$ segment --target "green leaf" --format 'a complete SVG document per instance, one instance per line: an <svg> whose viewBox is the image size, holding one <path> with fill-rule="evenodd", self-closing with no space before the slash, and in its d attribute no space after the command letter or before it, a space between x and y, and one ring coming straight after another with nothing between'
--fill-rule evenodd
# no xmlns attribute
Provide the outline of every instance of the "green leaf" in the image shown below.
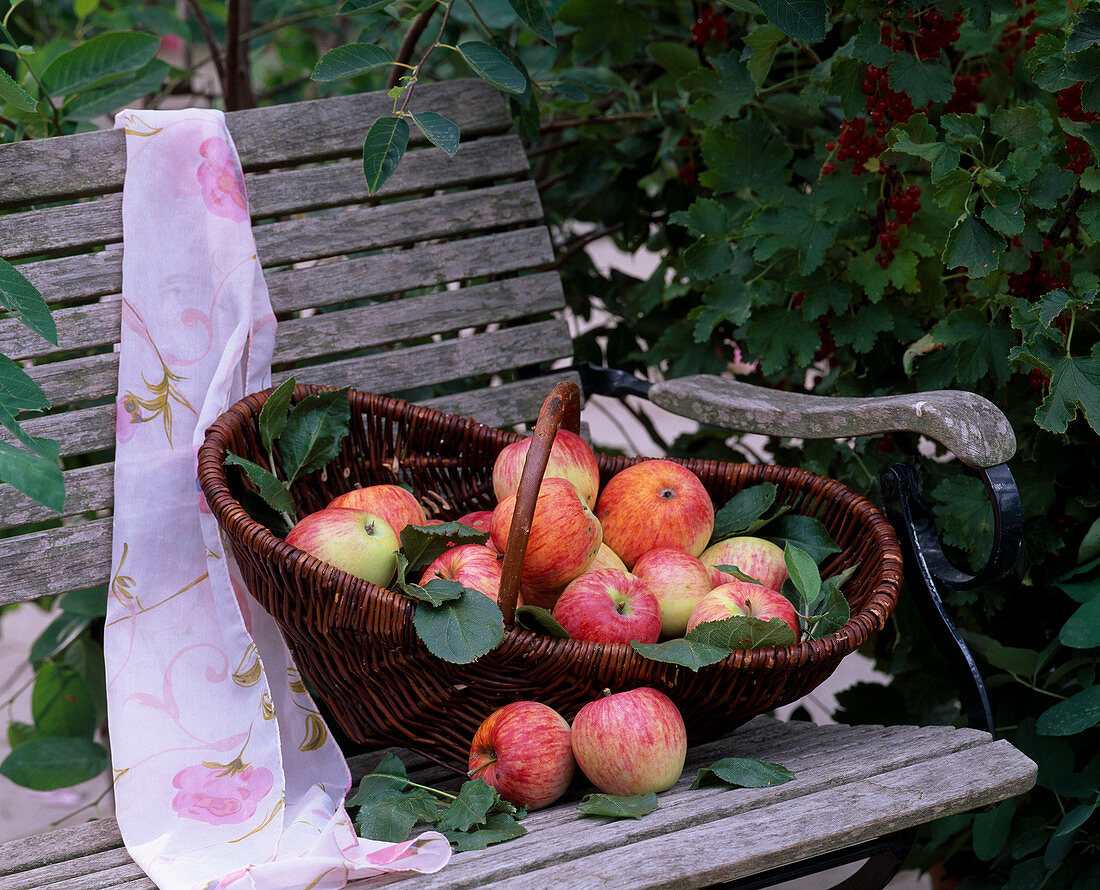
<svg viewBox="0 0 1100 890"><path fill-rule="evenodd" d="M796 545L786 542L784 549L784 559L791 581L807 603L815 603L821 591L821 579L817 564L809 554Z"/></svg>
<svg viewBox="0 0 1100 890"><path fill-rule="evenodd" d="M474 72L484 80L501 90L516 95L522 95L527 90L527 79L508 59L503 53L488 44L478 41L468 41L456 46L459 52Z"/></svg>
<svg viewBox="0 0 1100 890"><path fill-rule="evenodd" d="M406 792L390 791L379 791L361 802L353 822L361 836L374 840L396 843L406 840L417 822L433 822L438 816L436 801L430 792L422 788L413 788Z"/></svg>
<svg viewBox="0 0 1100 890"><path fill-rule="evenodd" d="M347 435L350 415L349 388L344 388L306 396L291 409L279 441L281 463L289 485L298 479L327 465L339 454L343 438Z"/></svg>
<svg viewBox="0 0 1100 890"><path fill-rule="evenodd" d="M829 92L839 98L845 117L852 119L865 109L866 96L862 90L862 83L865 78L866 65L853 58L834 57L832 61Z"/></svg>
<svg viewBox="0 0 1100 890"><path fill-rule="evenodd" d="M33 664L37 664L58 654L88 627L92 620L90 616L64 612L55 618L37 638L31 648L28 659Z"/></svg>
<svg viewBox="0 0 1100 890"><path fill-rule="evenodd" d="M982 219L1000 234L1007 236L1014 236L1023 233L1025 226L1025 215L1021 207L1019 195L1010 191L997 203L989 201L985 203L981 213Z"/></svg>
<svg viewBox="0 0 1100 890"><path fill-rule="evenodd" d="M733 119L737 117L741 109L753 98L755 91L753 82L748 71L739 59L740 51L732 50L713 59L709 68L698 68L679 81L680 88L689 91L695 99L687 108L689 116L708 124L715 124L725 118Z"/></svg>
<svg viewBox="0 0 1100 890"><path fill-rule="evenodd" d="M1087 8L1078 12L1075 16L1071 32L1067 40L1065 49L1066 53L1074 53L1100 43L1100 10L1093 8Z"/></svg>
<svg viewBox="0 0 1100 890"><path fill-rule="evenodd" d="M855 352L865 354L873 350L879 334L894 329L897 321L892 310L883 303L862 304L855 312L843 314L832 322L832 330L835 342L838 346L851 345Z"/></svg>
<svg viewBox="0 0 1100 890"><path fill-rule="evenodd" d="M953 217L960 215L964 209L973 188L973 182L970 172L958 169L946 174L933 188L933 201Z"/></svg>
<svg viewBox="0 0 1100 890"><path fill-rule="evenodd" d="M406 583L401 589L404 594L418 601L433 607L437 607L447 602L460 599L470 588L466 588L458 581L435 578L422 585Z"/></svg>
<svg viewBox="0 0 1100 890"><path fill-rule="evenodd" d="M372 125L364 141L363 154L364 172L370 194L374 195L394 173L406 151L409 137L409 125L404 119L393 117L381 117Z"/></svg>
<svg viewBox="0 0 1100 890"><path fill-rule="evenodd" d="M407 770L403 762L395 754L386 752L373 771L362 779L355 794L346 801L347 806L356 807L376 796L386 793L398 792L404 789L408 784Z"/></svg>
<svg viewBox="0 0 1100 890"><path fill-rule="evenodd" d="M434 608L424 603L417 604L413 621L415 629L429 651L438 658L452 663L463 664L473 662L497 646L503 638L503 617L497 604L489 597L475 591L464 593L460 599L446 602Z"/></svg>
<svg viewBox="0 0 1100 890"><path fill-rule="evenodd" d="M984 119L975 114L963 113L959 114L946 114L941 117L940 123L948 137L957 144L981 144L984 130Z"/></svg>
<svg viewBox="0 0 1100 890"><path fill-rule="evenodd" d="M726 240L717 240L709 238L702 238L692 244L683 252L682 259L687 270L692 277L700 281L706 281L722 275L733 265L734 251L732 245Z"/></svg>
<svg viewBox="0 0 1100 890"><path fill-rule="evenodd" d="M407 558L409 573L416 577L432 562L453 544L484 544L488 538L487 533L461 523L449 522L428 526L407 526L401 531L400 538L402 550Z"/></svg>
<svg viewBox="0 0 1100 890"><path fill-rule="evenodd" d="M984 651L983 655L990 664L1013 673L1024 678L1033 676L1037 670L1039 659L1039 653L1031 649L995 645Z"/></svg>
<svg viewBox="0 0 1100 890"><path fill-rule="evenodd" d="M789 544L793 544L808 554L818 565L828 556L834 553L839 553L840 549L820 521L813 517L797 514L785 516L777 520L766 535L767 539L784 548Z"/></svg>
<svg viewBox="0 0 1100 890"><path fill-rule="evenodd" d="M1052 209L1066 196L1076 180L1075 174L1069 170L1063 170L1054 164L1047 164L1041 168L1035 176L1031 178L1026 191L1028 202L1043 209Z"/></svg>
<svg viewBox="0 0 1100 890"><path fill-rule="evenodd" d="M931 330L931 336L938 342L961 347L957 352L957 377L960 383L974 385L991 375L998 386L1004 386L1012 372L1007 359L1009 350L1016 344L1016 334L1007 323L993 323L984 312L975 307L953 310Z"/></svg>
<svg viewBox="0 0 1100 890"><path fill-rule="evenodd" d="M439 831L447 832L452 831L465 832L479 825L485 824L489 813L496 801L497 793L482 779L478 778L469 780L463 783L456 798L452 801L438 824Z"/></svg>
<svg viewBox="0 0 1100 890"><path fill-rule="evenodd" d="M508 0L516 15L529 29L546 42L552 46L556 44L552 27L541 0Z"/></svg>
<svg viewBox="0 0 1100 890"><path fill-rule="evenodd" d="M728 239L730 235L730 225L728 213L723 205L712 198L701 198L696 199L686 211L676 211L669 216L670 223L684 227L695 237L709 237L716 240Z"/></svg>
<svg viewBox="0 0 1100 890"><path fill-rule="evenodd" d="M428 111L412 114L412 118L417 127L430 142L452 158L458 150L460 139L460 131L457 125L444 116L435 112Z"/></svg>
<svg viewBox="0 0 1100 890"><path fill-rule="evenodd" d="M800 313L792 312L781 306L769 306L753 313L746 329L746 340L751 352L759 352L761 370L766 374L773 374L781 371L792 365L798 368L804 368L810 364L820 343L820 333L817 325L806 320Z"/></svg>
<svg viewBox="0 0 1100 890"><path fill-rule="evenodd" d="M16 106L19 110L27 112L37 111L38 101L32 97L4 70L0 68L0 105L10 103Z"/></svg>
<svg viewBox="0 0 1100 890"><path fill-rule="evenodd" d="M4 442L0 442L0 480L9 484L27 496L57 512L62 510L65 498L65 484L62 471L56 459L51 460Z"/></svg>
<svg viewBox="0 0 1100 890"><path fill-rule="evenodd" d="M471 832L447 832L446 836L456 852L484 849L489 846L524 836L527 832L526 828L517 821L515 817L507 813L493 813L488 818L483 827Z"/></svg>
<svg viewBox="0 0 1100 890"><path fill-rule="evenodd" d="M292 396L297 380L292 376L273 391L264 404L259 414L258 421L259 430L263 447L269 452L273 452L275 440L279 438L286 426Z"/></svg>
<svg viewBox="0 0 1100 890"><path fill-rule="evenodd" d="M894 52L889 69L889 85L894 91L906 93L918 109L930 102L945 102L949 100L953 91L952 73L943 65L937 61L921 61L906 52Z"/></svg>
<svg viewBox="0 0 1100 890"><path fill-rule="evenodd" d="M365 43L355 43L337 47L327 52L317 62L311 74L312 81L329 82L348 78L376 69L391 66L394 61L393 56L382 47Z"/></svg>
<svg viewBox="0 0 1100 890"><path fill-rule="evenodd" d="M1077 559L1078 564L1083 564L1092 560L1100 555L1100 518L1097 518L1091 525L1080 542Z"/></svg>
<svg viewBox="0 0 1100 890"><path fill-rule="evenodd" d="M1095 432L1100 433L1100 344L1096 344L1090 356L1064 356L1048 365L1050 381L1048 393L1035 413L1035 418L1040 427L1051 432L1064 433L1080 408L1089 425Z"/></svg>
<svg viewBox="0 0 1100 890"><path fill-rule="evenodd" d="M639 794L627 796L619 796L602 793L586 794L576 808L583 815L597 816L618 819L628 818L639 819L655 810L658 806L657 794L651 791Z"/></svg>
<svg viewBox="0 0 1100 890"><path fill-rule="evenodd" d="M1014 147L1037 148L1042 140L1044 134L1039 112L1035 107L1019 105L1018 106L998 108L990 117L990 128L993 133L1009 141Z"/></svg>
<svg viewBox="0 0 1100 890"><path fill-rule="evenodd" d="M105 585L70 592L62 596L58 603L60 609L71 614L89 617L105 617L107 609L107 589Z"/></svg>
<svg viewBox="0 0 1100 890"><path fill-rule="evenodd" d="M958 169L961 155L960 149L954 144L942 142L936 139L936 131L928 125L927 118L923 115L915 115L903 125L895 126L887 135L887 143L892 151L899 152L924 159L929 162L931 169L931 179L933 183L937 182L949 173Z"/></svg>
<svg viewBox="0 0 1100 890"><path fill-rule="evenodd" d="M260 495L268 505L277 511L292 517L296 515L296 507L284 483L267 469L260 465L231 453L226 453L224 460L225 466L236 466L242 469L257 488Z"/></svg>
<svg viewBox="0 0 1100 890"><path fill-rule="evenodd" d="M794 773L779 764L747 758L728 757L720 760L710 766L700 769L695 780L690 787L695 790L708 784L726 784L734 787L757 788L777 786L794 779Z"/></svg>
<svg viewBox="0 0 1100 890"><path fill-rule="evenodd" d="M85 679L70 666L56 662L46 662L38 669L32 693L31 705L35 728L41 736L60 737L91 737L97 726L95 707L91 692Z"/></svg>
<svg viewBox="0 0 1100 890"><path fill-rule="evenodd" d="M779 488L773 483L761 483L744 489L733 496L715 513L714 529L709 543L746 533L769 509L775 501Z"/></svg>
<svg viewBox="0 0 1100 890"><path fill-rule="evenodd" d="M992 811L975 815L973 826L973 847L975 855L983 862L989 862L1002 850L1008 839L1016 803L1015 798L1000 802Z"/></svg>
<svg viewBox="0 0 1100 890"><path fill-rule="evenodd" d="M803 275L808 275L821 266L828 250L836 241L837 227L814 216L821 209L787 204L758 213L746 231L748 235L765 236L765 240L758 243L754 251L754 257L758 263L768 262L782 247L797 251L799 272Z"/></svg>
<svg viewBox="0 0 1100 890"><path fill-rule="evenodd" d="M708 168L699 175L700 183L720 194L749 189L757 192L782 186L790 176L786 167L792 155L785 140L756 118L734 122L725 126L706 128L701 139L702 156Z"/></svg>
<svg viewBox="0 0 1100 890"><path fill-rule="evenodd" d="M38 290L11 264L0 258L0 305L9 310L19 313L20 320L32 331L56 346L58 342L56 326L48 305Z"/></svg>
<svg viewBox="0 0 1100 890"><path fill-rule="evenodd" d="M819 41L824 39L827 28L827 5L825 0L759 0L761 8L768 20L789 36L800 40Z"/></svg>
<svg viewBox="0 0 1100 890"><path fill-rule="evenodd" d="M1040 735L1053 736L1063 736L1076 734L1090 728L1100 722L1100 686L1090 686L1073 696L1050 707L1039 716L1037 723L1037 730Z"/></svg>
<svg viewBox="0 0 1100 890"><path fill-rule="evenodd" d="M699 624L686 635L685 639L701 642L713 647L730 651L735 650L759 648L765 646L780 646L793 645L796 641L794 632L786 622L778 618L773 618L768 621L744 616L733 616L727 619Z"/></svg>
<svg viewBox="0 0 1100 890"><path fill-rule="evenodd" d="M809 604L815 613L810 618L811 632L806 636L811 640L823 639L839 631L847 623L851 616L851 609L841 590L844 580L837 575L824 581L821 595L816 602Z"/></svg>
<svg viewBox="0 0 1100 890"><path fill-rule="evenodd" d="M10 748L14 749L38 737L37 731L33 725L18 721L12 721L8 724L7 735L8 743Z"/></svg>
<svg viewBox="0 0 1100 890"><path fill-rule="evenodd" d="M994 529L992 508L984 484L970 475L944 479L933 488L932 493L936 503L933 509L941 529L944 542L966 551L976 563L987 556L992 545Z"/></svg>
<svg viewBox="0 0 1100 890"><path fill-rule="evenodd" d="M1004 240L987 225L971 213L966 213L954 226L948 236L941 259L948 268L965 267L971 278L984 278L999 267L1001 256L1004 250Z"/></svg>
<svg viewBox="0 0 1100 890"><path fill-rule="evenodd" d="M857 58L866 63L881 68L887 67L893 55L893 50L881 43L881 29L878 23L873 21L864 21L852 43L852 51Z"/></svg>
<svg viewBox="0 0 1100 890"><path fill-rule="evenodd" d="M786 36L777 26L770 24L766 24L755 28L742 39L751 52L747 65L748 71L755 86L759 89L767 78L780 45L786 41Z"/></svg>
<svg viewBox="0 0 1100 890"><path fill-rule="evenodd" d="M172 69L170 65L158 59L154 59L131 74L121 76L101 88L75 94L64 102L64 115L74 120L89 122L102 115L110 114L158 90Z"/></svg>
<svg viewBox="0 0 1100 890"><path fill-rule="evenodd" d="M515 622L517 626L532 632L548 635L554 638L563 639L569 639L569 633L552 616L550 611L541 607L530 605L524 605L517 608L515 612Z"/></svg>
<svg viewBox="0 0 1100 890"><path fill-rule="evenodd" d="M120 75L140 69L152 60L159 47L159 39L152 35L133 31L101 34L56 57L42 72L41 77L47 91L52 95L66 94L101 86Z"/></svg>
<svg viewBox="0 0 1100 890"><path fill-rule="evenodd" d="M108 758L106 750L100 745L86 738L40 737L27 741L12 751L0 766L0 773L21 786L40 791L48 791L75 785L93 778L108 768Z"/></svg>
<svg viewBox="0 0 1100 890"><path fill-rule="evenodd" d="M631 642L632 648L645 658L658 662L674 664L686 667L695 672L701 667L717 663L729 655L732 650L711 645L694 639L682 638L675 638L659 643L647 643Z"/></svg>
<svg viewBox="0 0 1100 890"><path fill-rule="evenodd" d="M716 564L713 568L732 576L738 580L757 585L764 586L759 580L745 573L738 566L722 563L724 564Z"/></svg>

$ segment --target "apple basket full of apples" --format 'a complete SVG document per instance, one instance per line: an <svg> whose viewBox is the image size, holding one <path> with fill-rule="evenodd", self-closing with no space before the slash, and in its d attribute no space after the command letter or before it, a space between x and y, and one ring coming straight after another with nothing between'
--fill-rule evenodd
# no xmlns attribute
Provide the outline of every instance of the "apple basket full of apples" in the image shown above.
<svg viewBox="0 0 1100 890"><path fill-rule="evenodd" d="M808 694L887 620L895 605L901 581L901 555L894 532L878 507L839 483L796 468L704 461L631 458L594 454L579 436L579 392L572 383L558 384L547 398L532 436L526 437L389 397L290 383L240 400L212 424L199 451L199 485L224 533L248 590L277 621L296 661L327 712L349 738L366 746L397 744L465 769L474 732L491 713L510 702L539 701L571 720L584 705L609 693L650 686L677 704L693 744L722 735L750 718Z"/></svg>

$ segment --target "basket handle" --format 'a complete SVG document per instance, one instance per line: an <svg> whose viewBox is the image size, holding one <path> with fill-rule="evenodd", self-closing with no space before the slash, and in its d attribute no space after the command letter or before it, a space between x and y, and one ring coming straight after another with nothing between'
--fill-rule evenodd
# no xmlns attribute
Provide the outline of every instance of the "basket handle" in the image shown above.
<svg viewBox="0 0 1100 890"><path fill-rule="evenodd" d="M548 463L553 442L559 427L578 434L580 429L580 391L577 385L569 381L561 381L554 386L543 404L532 437L532 443L527 453L518 489L503 562L498 604L504 617L504 624L507 629L513 628L523 563L529 537L539 489Z"/></svg>

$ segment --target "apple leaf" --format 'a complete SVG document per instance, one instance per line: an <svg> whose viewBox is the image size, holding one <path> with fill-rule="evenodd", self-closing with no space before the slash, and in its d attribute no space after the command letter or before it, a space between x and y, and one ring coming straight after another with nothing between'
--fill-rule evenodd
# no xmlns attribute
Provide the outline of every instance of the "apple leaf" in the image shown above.
<svg viewBox="0 0 1100 890"><path fill-rule="evenodd" d="M768 621L745 616L733 616L727 619L699 624L686 635L685 639L706 643L711 646L728 650L751 649L766 646L782 646L796 643L794 632L786 622L779 618L773 618Z"/></svg>
<svg viewBox="0 0 1100 890"><path fill-rule="evenodd" d="M784 549L787 543L795 544L819 564L828 556L841 550L820 521L813 517L797 514L779 517L766 538Z"/></svg>
<svg viewBox="0 0 1100 890"><path fill-rule="evenodd" d="M701 667L717 663L729 655L731 650L692 639L682 638L674 638L661 643L640 643L636 641L631 643L632 648L642 656L655 661L680 665L696 671Z"/></svg>
<svg viewBox="0 0 1100 890"><path fill-rule="evenodd" d="M471 588L466 588L458 581L436 578L423 585L405 583L400 589L403 594L419 602L423 602L433 607L437 607L447 602L460 599Z"/></svg>
<svg viewBox="0 0 1100 890"><path fill-rule="evenodd" d="M266 401L259 414L258 423L262 444L269 453L273 450L275 441L285 429L290 408L291 396L296 384L296 379L291 377L273 391Z"/></svg>
<svg viewBox="0 0 1100 890"><path fill-rule="evenodd" d="M355 795L346 801L347 806L360 806L364 802L381 791L399 791L405 788L408 783L406 767L399 757L391 753L385 753L376 768L362 779Z"/></svg>
<svg viewBox="0 0 1100 890"><path fill-rule="evenodd" d="M452 801L438 824L439 829L444 832L454 831L459 832L466 832L477 826L484 825L497 800L497 793L483 779L477 778L464 782L457 797Z"/></svg>
<svg viewBox="0 0 1100 890"><path fill-rule="evenodd" d="M282 481L267 469L260 465L231 453L227 453L224 459L224 465L240 467L257 487L259 494L268 505L275 510L293 517L296 513L296 507L286 487Z"/></svg>
<svg viewBox="0 0 1100 890"><path fill-rule="evenodd" d="M657 795L653 792L647 792L636 795L619 796L602 793L593 793L584 796L576 809L583 814L618 819L627 818L638 819L652 812L658 805Z"/></svg>
<svg viewBox="0 0 1100 890"><path fill-rule="evenodd" d="M724 564L718 564L713 567L732 576L738 580L762 586L767 586L762 584L759 580L745 573L736 565Z"/></svg>
<svg viewBox="0 0 1100 890"><path fill-rule="evenodd" d="M699 770L697 777L690 787L696 789L706 784L724 783L736 787L757 788L774 786L786 783L795 777L787 768L775 763L745 758L724 758L709 766Z"/></svg>
<svg viewBox="0 0 1100 890"><path fill-rule="evenodd" d="M516 817L504 812L497 812L489 815L484 825L471 832L460 832L450 831L445 833L455 852L483 849L491 845L521 837L527 833L527 829L517 821Z"/></svg>
<svg viewBox="0 0 1100 890"><path fill-rule="evenodd" d="M714 529L709 543L714 543L726 538L749 533L751 527L765 514L775 501L778 489L774 483L762 483L742 490L729 499L715 514Z"/></svg>
<svg viewBox="0 0 1100 890"><path fill-rule="evenodd" d="M417 576L452 544L484 544L488 539L488 534L461 523L448 522L430 526L406 526L401 532L400 537L403 553L407 559L406 578L409 574Z"/></svg>
<svg viewBox="0 0 1100 890"><path fill-rule="evenodd" d="M439 818L436 800L428 790L421 788L413 788L406 792L380 789L359 804L359 809L354 820L355 827L361 836L381 841L397 843L407 839L417 822L433 823Z"/></svg>
<svg viewBox="0 0 1100 890"><path fill-rule="evenodd" d="M349 388L344 388L306 396L291 409L279 440L281 463L289 485L301 477L320 469L332 461L339 453L342 440L347 435L350 415Z"/></svg>
<svg viewBox="0 0 1100 890"><path fill-rule="evenodd" d="M544 608L531 605L524 605L517 608L515 612L515 621L516 625L531 632L544 634L555 638L568 639L570 634L553 617L551 612Z"/></svg>
<svg viewBox="0 0 1100 890"><path fill-rule="evenodd" d="M842 583L847 579L847 575L839 575L826 579L822 586L822 592L816 604L819 611L809 621L811 629L807 637L811 640L821 639L839 631L851 617L851 609L841 590Z"/></svg>
<svg viewBox="0 0 1100 890"><path fill-rule="evenodd" d="M425 602L418 603L414 614L413 623L419 637L433 655L449 663L464 664L472 662L493 649L503 638L503 616L497 604L487 596L476 591L465 590L462 597L444 602L434 607Z"/></svg>
<svg viewBox="0 0 1100 890"><path fill-rule="evenodd" d="M784 550L784 559L791 581L799 593L809 605L815 603L821 591L821 579L817 564L809 554L796 545L787 541Z"/></svg>

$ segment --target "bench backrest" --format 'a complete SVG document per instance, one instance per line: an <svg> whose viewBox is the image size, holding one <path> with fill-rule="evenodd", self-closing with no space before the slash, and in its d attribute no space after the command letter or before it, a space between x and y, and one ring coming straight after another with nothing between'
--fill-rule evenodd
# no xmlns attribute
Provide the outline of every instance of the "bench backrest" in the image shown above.
<svg viewBox="0 0 1100 890"><path fill-rule="evenodd" d="M545 269L554 256L526 156L499 93L478 80L421 86L417 96L460 126L463 144L452 160L416 133L397 172L374 197L368 195L361 162L362 141L373 120L392 111L392 100L379 92L232 113L226 116L244 168L258 250L279 324L274 360L275 384L293 374L300 383L321 383L395 395L503 427L532 419L553 382L549 363L572 354L568 326L556 313L564 304L559 276ZM0 604L93 587L109 579L121 277L121 193L125 168L124 136L113 130L0 145L0 254L37 286L53 309L60 340L56 348L11 318L0 320L0 353L22 363L51 400L49 413L23 422L27 433L60 440L67 494L63 517L3 484L0 491Z"/></svg>

